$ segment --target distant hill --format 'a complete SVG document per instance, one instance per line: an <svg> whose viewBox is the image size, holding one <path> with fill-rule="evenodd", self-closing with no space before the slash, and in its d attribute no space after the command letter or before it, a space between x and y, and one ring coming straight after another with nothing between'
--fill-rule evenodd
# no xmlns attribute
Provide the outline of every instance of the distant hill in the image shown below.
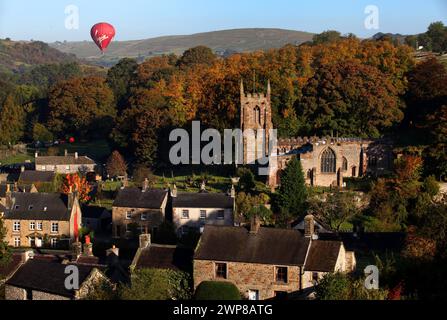
<svg viewBox="0 0 447 320"><path fill-rule="evenodd" d="M74 42L58 42L50 44L53 48L59 49L62 52L76 55L78 58L102 65L107 65L112 64L124 57L131 57L143 60L148 57L164 54L173 53L179 55L188 49L199 45L203 45L211 48L218 54L224 56L236 52L248 52L258 50L263 50L273 48L279 48L287 44L293 44L297 45L307 41L312 40L313 34L305 32L289 30L277 29L256 28L254 29L238 29L201 33L190 35L168 36L142 40L114 42L110 45L106 54L102 56L92 41Z"/></svg>
<svg viewBox="0 0 447 320"><path fill-rule="evenodd" d="M77 61L76 55L62 52L51 47L46 43L38 41L34 41L30 42L5 40L0 39L0 71L7 72L18 72L27 68L28 67L43 64L45 64Z"/></svg>

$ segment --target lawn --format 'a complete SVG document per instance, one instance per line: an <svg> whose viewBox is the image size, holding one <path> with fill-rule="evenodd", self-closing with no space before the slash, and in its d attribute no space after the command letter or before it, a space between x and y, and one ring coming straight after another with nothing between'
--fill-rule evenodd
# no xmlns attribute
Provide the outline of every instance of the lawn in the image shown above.
<svg viewBox="0 0 447 320"><path fill-rule="evenodd" d="M0 159L0 164L3 165L7 165L20 163L24 163L27 161L35 162L34 161L34 155L26 154L22 153L18 153L18 154L11 156L8 157L1 160Z"/></svg>

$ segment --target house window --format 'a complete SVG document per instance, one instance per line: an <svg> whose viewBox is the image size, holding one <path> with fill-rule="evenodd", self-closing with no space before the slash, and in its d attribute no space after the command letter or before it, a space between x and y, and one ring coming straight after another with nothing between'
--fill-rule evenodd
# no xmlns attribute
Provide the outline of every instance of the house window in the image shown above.
<svg viewBox="0 0 447 320"><path fill-rule="evenodd" d="M38 231L42 231L43 227L43 223L41 222L37 222L37 229Z"/></svg>
<svg viewBox="0 0 447 320"><path fill-rule="evenodd" d="M58 223L52 223L51 226L51 232L54 233L58 233L59 231L59 227Z"/></svg>
<svg viewBox="0 0 447 320"><path fill-rule="evenodd" d="M148 217L147 213L142 213L141 215L141 219L142 221L146 221L148 218Z"/></svg>
<svg viewBox="0 0 447 320"><path fill-rule="evenodd" d="M202 220L206 220L207 214L206 210L200 210L200 219Z"/></svg>
<svg viewBox="0 0 447 320"><path fill-rule="evenodd" d="M224 279L227 279L227 264L225 263L217 263L215 264L216 278Z"/></svg>
<svg viewBox="0 0 447 320"><path fill-rule="evenodd" d="M33 209L33 205L29 205L29 208L27 209L32 210Z"/></svg>
<svg viewBox="0 0 447 320"><path fill-rule="evenodd" d="M312 280L314 283L318 282L319 278L318 272L313 272L312 275Z"/></svg>
<svg viewBox="0 0 447 320"><path fill-rule="evenodd" d="M36 230L35 229L35 222L30 222L29 229L32 231Z"/></svg>
<svg viewBox="0 0 447 320"><path fill-rule="evenodd" d="M55 248L57 246L58 240L55 238L51 238L50 242L51 246L51 247Z"/></svg>
<svg viewBox="0 0 447 320"><path fill-rule="evenodd" d="M70 171L70 166L68 164L65 169L67 170L65 171Z"/></svg>
<svg viewBox="0 0 447 320"><path fill-rule="evenodd" d="M331 149L326 149L323 153L321 157L321 172L324 173L335 173L336 171L336 157L335 152Z"/></svg>
<svg viewBox="0 0 447 320"><path fill-rule="evenodd" d="M41 170L43 171L46 171L46 166L41 166Z"/></svg>
<svg viewBox="0 0 447 320"><path fill-rule="evenodd" d="M223 210L219 210L217 216L217 217L219 220L223 220L225 216L225 211Z"/></svg>
<svg viewBox="0 0 447 320"><path fill-rule="evenodd" d="M128 211L127 213L126 211L126 220L131 220L132 218L132 211Z"/></svg>
<svg viewBox="0 0 447 320"><path fill-rule="evenodd" d="M257 290L249 290L248 293L248 299L252 301L256 301L259 300L259 291Z"/></svg>
<svg viewBox="0 0 447 320"><path fill-rule="evenodd" d="M286 267L276 267L276 282L283 283L287 283L288 281L288 268Z"/></svg>
<svg viewBox="0 0 447 320"><path fill-rule="evenodd" d="M182 219L189 219L189 210L182 210Z"/></svg>
<svg viewBox="0 0 447 320"><path fill-rule="evenodd" d="M20 223L19 221L15 221L13 224L13 231L15 232L19 232L20 230Z"/></svg>
<svg viewBox="0 0 447 320"><path fill-rule="evenodd" d="M15 210L17 210L21 207L19 205L15 205Z"/></svg>
<svg viewBox="0 0 447 320"><path fill-rule="evenodd" d="M19 247L21 246L21 242L20 237L15 237L14 240L14 245L15 247Z"/></svg>
<svg viewBox="0 0 447 320"><path fill-rule="evenodd" d="M344 157L343 156L343 161L342 168L343 172L347 172L348 170L348 162L346 158Z"/></svg>

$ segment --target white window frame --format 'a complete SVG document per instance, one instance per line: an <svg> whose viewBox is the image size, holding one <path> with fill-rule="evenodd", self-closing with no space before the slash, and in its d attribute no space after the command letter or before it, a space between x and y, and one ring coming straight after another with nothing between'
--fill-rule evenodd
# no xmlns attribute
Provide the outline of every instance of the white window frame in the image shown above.
<svg viewBox="0 0 447 320"><path fill-rule="evenodd" d="M13 232L20 232L21 226L20 221L14 221L13 224Z"/></svg>
<svg viewBox="0 0 447 320"><path fill-rule="evenodd" d="M20 247L21 245L21 241L20 237L15 237L14 240L14 247Z"/></svg>
<svg viewBox="0 0 447 320"><path fill-rule="evenodd" d="M46 171L46 166L42 165L41 167L41 171Z"/></svg>
<svg viewBox="0 0 447 320"><path fill-rule="evenodd" d="M141 218L140 216L141 221L147 221L149 216L148 217L148 213L141 213Z"/></svg>
<svg viewBox="0 0 447 320"><path fill-rule="evenodd" d="M57 246L58 240L57 238L51 238L50 240L50 244L52 248L55 248Z"/></svg>
<svg viewBox="0 0 447 320"><path fill-rule="evenodd" d="M220 220L224 220L225 218L225 210L218 210L217 215L217 219ZM222 214L222 216L219 215Z"/></svg>
<svg viewBox="0 0 447 320"><path fill-rule="evenodd" d="M68 173L70 170L70 165L66 165L65 168L65 169Z"/></svg>
<svg viewBox="0 0 447 320"><path fill-rule="evenodd" d="M56 234L59 233L59 223L55 222L52 222L51 225L51 232L52 234Z"/></svg>
<svg viewBox="0 0 447 320"><path fill-rule="evenodd" d="M126 214L126 220L132 220L132 214L134 213L133 209L132 211L127 211Z"/></svg>
<svg viewBox="0 0 447 320"><path fill-rule="evenodd" d="M37 222L36 225L36 230L38 231L42 231L43 229L43 222Z"/></svg>
<svg viewBox="0 0 447 320"><path fill-rule="evenodd" d="M188 209L184 209L183 211L182 209L182 214L181 218L185 220L189 220L190 218L190 213Z"/></svg>
<svg viewBox="0 0 447 320"><path fill-rule="evenodd" d="M33 222L30 222L29 226L29 230L34 231L36 228L36 223L32 221Z"/></svg>
<svg viewBox="0 0 447 320"><path fill-rule="evenodd" d="M200 210L200 220L206 220L207 218L207 211L205 210ZM204 216L201 214L204 213Z"/></svg>

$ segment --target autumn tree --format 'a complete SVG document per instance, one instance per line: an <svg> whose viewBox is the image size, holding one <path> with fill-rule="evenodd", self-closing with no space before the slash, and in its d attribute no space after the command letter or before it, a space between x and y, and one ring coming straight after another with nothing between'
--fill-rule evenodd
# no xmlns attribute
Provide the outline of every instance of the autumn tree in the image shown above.
<svg viewBox="0 0 447 320"><path fill-rule="evenodd" d="M122 155L117 151L113 151L113 152L110 156L107 161L106 168L107 172L110 177L125 176L127 173L127 165Z"/></svg>
<svg viewBox="0 0 447 320"><path fill-rule="evenodd" d="M2 107L0 115L0 145L12 145L20 141L24 135L25 119L25 114L23 108L15 103L13 95L9 95L6 99Z"/></svg>
<svg viewBox="0 0 447 320"><path fill-rule="evenodd" d="M80 202L84 203L89 201L91 197L90 196L91 188L85 177L82 177L78 174L68 174L63 178L62 188L61 192L65 194L69 194L73 192L76 192Z"/></svg>
<svg viewBox="0 0 447 320"><path fill-rule="evenodd" d="M377 137L394 124L402 120L403 116L403 104L398 95L398 90L387 77L381 71L374 67L352 62L342 62L332 65L321 67L303 89L303 97L300 102L297 110L302 126L301 132L306 135L315 134L328 135L337 133L346 136L356 136Z"/></svg>
<svg viewBox="0 0 447 320"><path fill-rule="evenodd" d="M107 85L105 79L96 77L90 77L86 78L76 78L69 80L60 82L51 88L49 95L49 115L48 124L54 132L59 135L72 135L91 138L92 136L104 134L108 132L113 124L113 120L116 114L113 93Z"/></svg>
<svg viewBox="0 0 447 320"><path fill-rule="evenodd" d="M156 178L151 169L149 167L139 164L141 165L137 165L133 171L133 181L138 185L142 186L146 178L150 187L154 187L153 186L156 182Z"/></svg>

